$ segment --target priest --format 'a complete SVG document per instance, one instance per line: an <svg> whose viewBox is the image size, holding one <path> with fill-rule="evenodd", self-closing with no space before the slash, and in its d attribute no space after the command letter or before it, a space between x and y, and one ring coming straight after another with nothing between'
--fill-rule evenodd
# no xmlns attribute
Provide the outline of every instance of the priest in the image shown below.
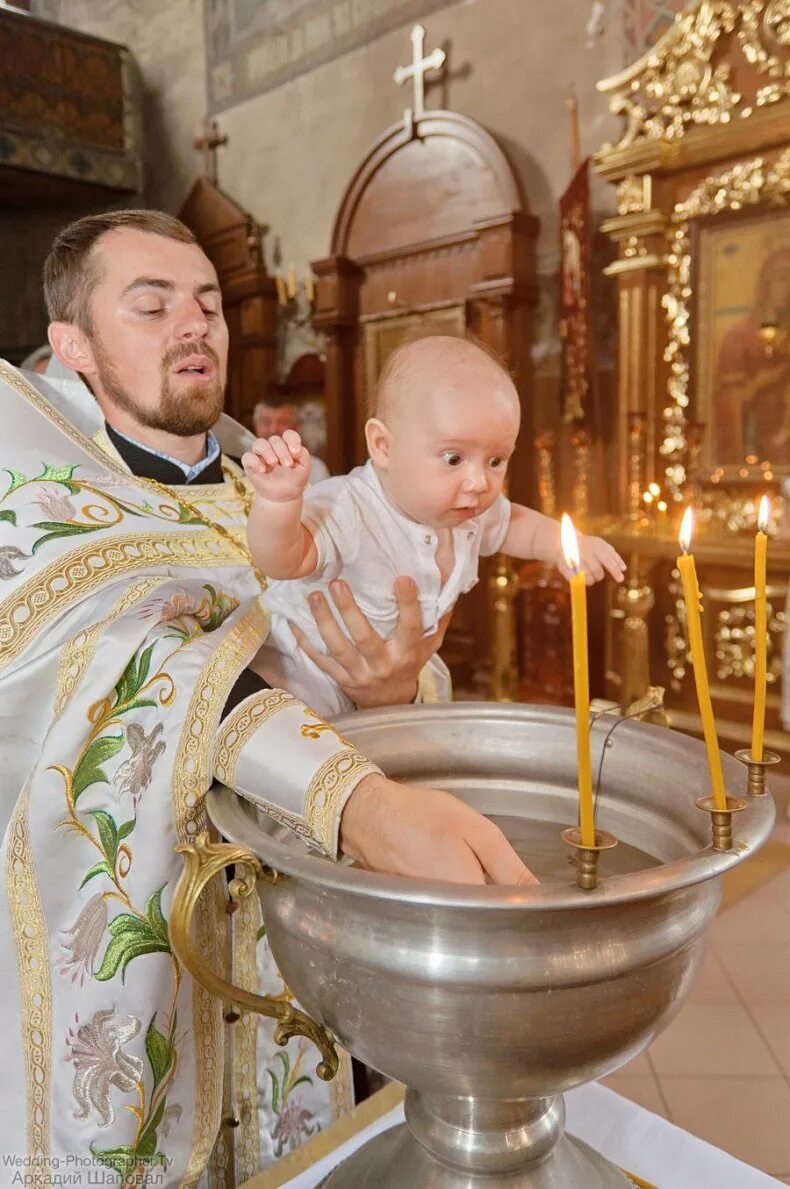
<svg viewBox="0 0 790 1189"><path fill-rule="evenodd" d="M222 414L228 340L215 271L184 225L158 212L122 211L82 219L59 234L44 268L52 347L59 364L82 380L33 383L0 363L3 428L0 451L0 692L2 879L0 886L0 1015L4 1064L0 1140L5 1168L35 1169L42 1184L64 1169L142 1183L147 1171L156 1185L234 1184L283 1154L350 1103L342 1077L329 1089L314 1076L315 1057L305 1040L280 1050L264 1037L256 1061L254 1031L193 982L170 949L167 913L180 864L173 851L205 828L204 796L217 773L270 814L334 856L345 853L372 870L473 882L527 883L531 877L497 828L447 793L396 784L286 691L269 689L254 673L254 659L268 630L260 596L264 579L250 564L243 527L251 495L236 461L246 444L243 429ZM313 610L328 651L316 658L360 707L417 699L418 677L441 641L441 633L423 639L414 584L401 578L399 631L386 643L373 632L341 582L332 591L347 634L322 599ZM206 961L225 974L245 931L263 935L255 920L230 927L220 886L198 918L198 940ZM258 970L268 990L285 992L261 938Z"/></svg>

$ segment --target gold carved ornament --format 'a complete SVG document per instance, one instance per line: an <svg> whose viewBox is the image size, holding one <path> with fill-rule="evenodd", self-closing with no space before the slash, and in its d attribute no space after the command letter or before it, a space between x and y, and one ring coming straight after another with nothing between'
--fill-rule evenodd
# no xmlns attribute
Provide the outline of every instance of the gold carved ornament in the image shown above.
<svg viewBox="0 0 790 1189"><path fill-rule="evenodd" d="M718 680L737 679L754 680L755 630L753 596L753 587L742 592L750 596L747 602L732 601L717 611L714 634L716 675ZM766 676L769 687L778 683L781 679L782 651L781 639L785 628L784 610L777 610L769 600L767 607L768 633L768 670ZM784 597L784 589L774 590L780 599Z"/></svg>
<svg viewBox="0 0 790 1189"><path fill-rule="evenodd" d="M169 931L172 948L179 960L201 986L218 998L278 1021L273 1037L278 1045L286 1045L291 1036L304 1035L318 1047L322 1058L315 1071L322 1080L331 1080L338 1068L338 1055L329 1033L303 1012L293 1006L288 995L262 996L229 983L204 965L192 941L192 920L202 892L214 877L233 864L236 873L228 887L231 903L236 904L254 893L257 879L274 885L281 876L265 866L247 849L228 843L210 843L207 833L203 833L191 844L175 848L184 856L184 867L176 886L171 907Z"/></svg>
<svg viewBox="0 0 790 1189"><path fill-rule="evenodd" d="M790 50L790 0L770 0L766 5L765 0L752 0L743 8L738 36L746 60L761 73L767 74L772 81L758 89L755 99L756 106L763 106L780 100L787 92L790 75L790 55L786 51Z"/></svg>
<svg viewBox="0 0 790 1189"><path fill-rule="evenodd" d="M691 370L689 328L693 295L690 222L694 219L756 207L785 206L790 195L790 149L786 149L772 164L762 157L738 162L722 173L708 177L698 184L685 200L675 205L669 232L668 271L668 288L662 300L668 323L668 339L663 358L671 369L667 385L668 400L663 412L664 429L660 452L664 460L666 485L673 500L681 500L686 479L686 426Z"/></svg>
<svg viewBox="0 0 790 1189"><path fill-rule="evenodd" d="M707 588L705 596L722 604L715 613L713 643L717 680L724 680L732 678L752 681L754 676L754 587L727 589ZM685 601L677 570L673 568L668 590L673 602L673 610L666 615L664 644L666 663L671 675L670 686L676 692L680 691L687 673L691 668L691 657L688 641ZM768 602L768 685L777 685L781 679L783 637L786 627L785 611ZM769 598L780 604L784 598L784 587L773 586L768 589Z"/></svg>
<svg viewBox="0 0 790 1189"><path fill-rule="evenodd" d="M727 0L701 0L696 6L679 14L670 28L651 51L623 72L598 84L600 90L612 93L610 109L613 114L626 116L627 124L625 134L615 147L623 150L639 140L674 140L682 137L690 125L709 125L728 122L742 97L729 84L731 69L728 63L712 64L712 58L719 39L735 29L738 14L735 5ZM613 147L607 144L602 151L609 151Z"/></svg>

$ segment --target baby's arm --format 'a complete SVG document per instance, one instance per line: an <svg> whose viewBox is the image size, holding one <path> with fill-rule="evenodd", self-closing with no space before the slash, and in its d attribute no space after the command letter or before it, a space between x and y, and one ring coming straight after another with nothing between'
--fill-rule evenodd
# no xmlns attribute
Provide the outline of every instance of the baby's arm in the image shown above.
<svg viewBox="0 0 790 1189"><path fill-rule="evenodd" d="M570 577L572 572L566 564L561 548L559 523L551 518L521 505L513 504L511 508L511 521L502 546L503 553L521 559L535 559L556 566L565 577ZM577 533L582 569L586 572L589 582L600 581L606 570L616 582L622 581L625 571L625 563L613 547L601 538Z"/></svg>
<svg viewBox="0 0 790 1189"><path fill-rule="evenodd" d="M256 440L251 451L244 454L241 461L256 494L248 519L247 532L251 554L258 569L267 576L276 579L294 579L307 577L315 571L318 559L312 534L302 525L303 493L310 476L310 457L298 434L292 430L286 430L283 436Z"/></svg>

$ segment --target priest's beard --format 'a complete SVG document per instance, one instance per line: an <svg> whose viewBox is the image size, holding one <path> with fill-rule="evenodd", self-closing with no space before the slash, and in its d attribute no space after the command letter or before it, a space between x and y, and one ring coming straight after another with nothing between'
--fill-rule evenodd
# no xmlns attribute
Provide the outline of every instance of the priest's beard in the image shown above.
<svg viewBox="0 0 790 1189"><path fill-rule="evenodd" d="M143 407L120 382L114 367L98 338L94 338L91 343L98 374L97 378L103 390L116 406L131 415L140 425L183 437L195 436L207 432L217 421L224 406L224 386L220 377L220 362L217 354L206 342L198 346L185 344L171 349L162 359L162 375L159 401L155 408ZM196 353L205 354L215 367L215 381L210 384L180 385L177 390L171 383L171 370L178 362Z"/></svg>

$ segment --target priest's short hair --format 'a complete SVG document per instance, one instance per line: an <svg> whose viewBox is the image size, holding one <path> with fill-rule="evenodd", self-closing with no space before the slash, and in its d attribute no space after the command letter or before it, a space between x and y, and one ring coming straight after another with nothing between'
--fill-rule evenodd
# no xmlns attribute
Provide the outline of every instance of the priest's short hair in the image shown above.
<svg viewBox="0 0 790 1189"><path fill-rule="evenodd" d="M50 320L75 324L87 333L91 333L90 298L99 277L93 250L98 241L106 234L116 229L129 228L154 234L192 245L197 242L193 232L178 219L161 211L142 209L129 209L104 212L87 216L72 223L59 232L44 263L43 276L44 295Z"/></svg>

